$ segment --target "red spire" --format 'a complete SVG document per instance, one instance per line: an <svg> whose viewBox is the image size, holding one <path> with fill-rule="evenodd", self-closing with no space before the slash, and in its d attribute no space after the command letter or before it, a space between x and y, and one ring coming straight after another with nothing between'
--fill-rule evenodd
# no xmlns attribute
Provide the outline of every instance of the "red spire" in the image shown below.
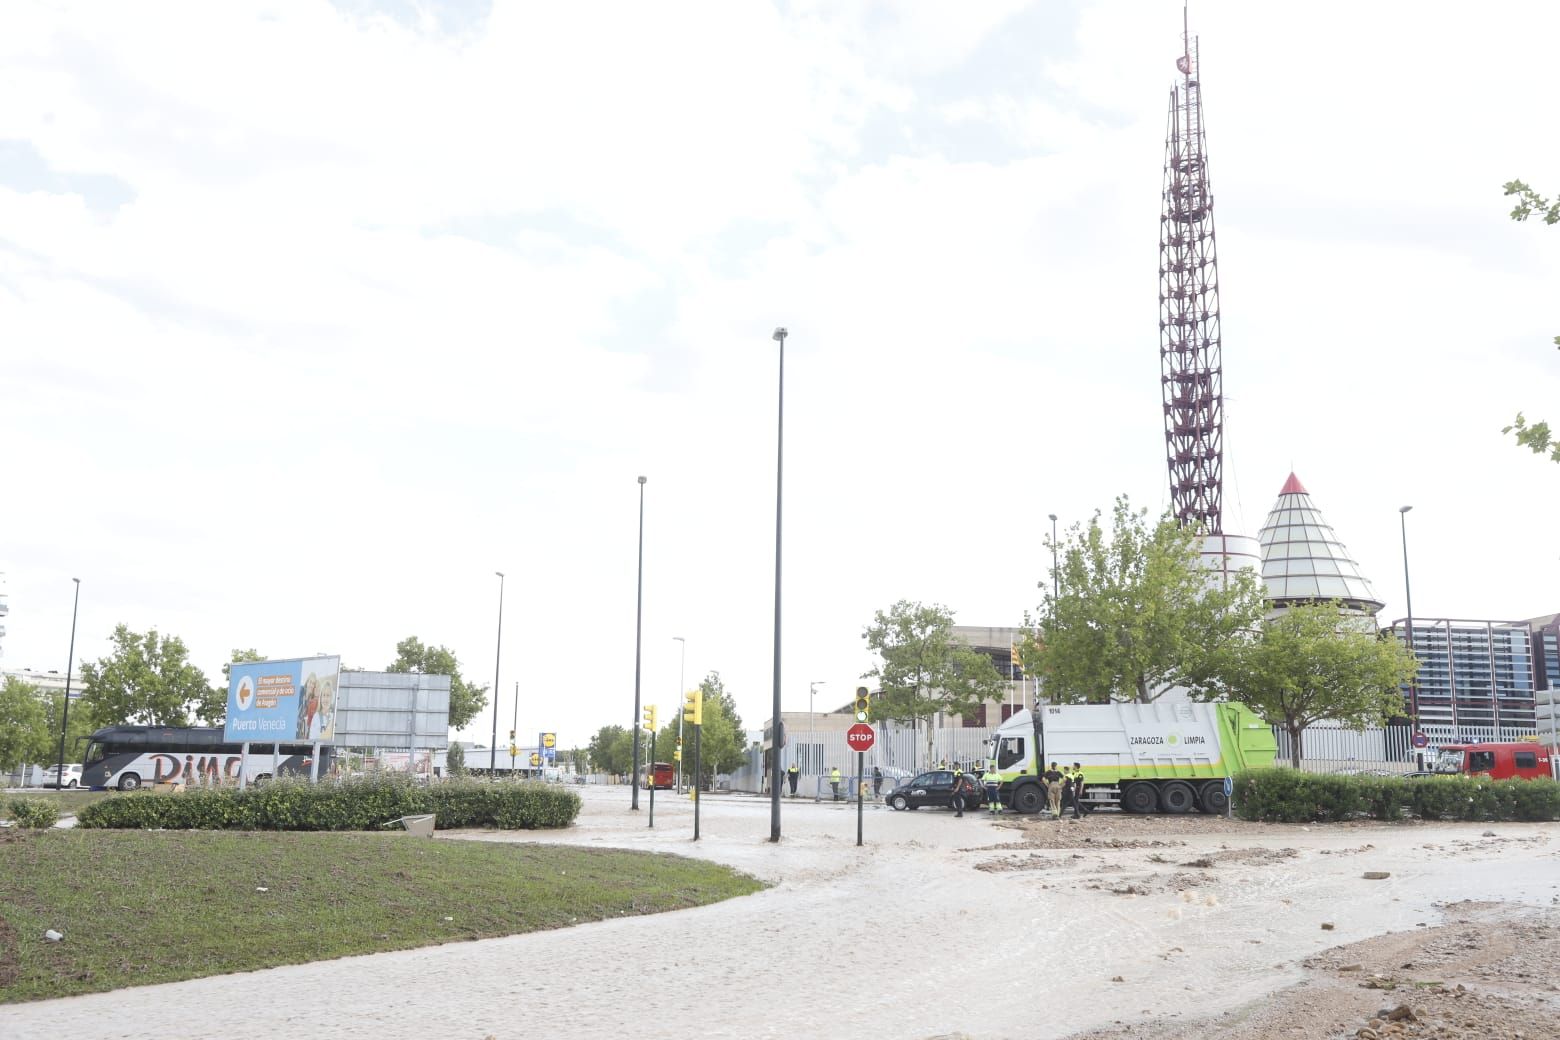
<svg viewBox="0 0 1560 1040"><path fill-rule="evenodd" d="M1279 493L1280 495L1297 494L1309 494L1293 472L1292 471Z"/></svg>

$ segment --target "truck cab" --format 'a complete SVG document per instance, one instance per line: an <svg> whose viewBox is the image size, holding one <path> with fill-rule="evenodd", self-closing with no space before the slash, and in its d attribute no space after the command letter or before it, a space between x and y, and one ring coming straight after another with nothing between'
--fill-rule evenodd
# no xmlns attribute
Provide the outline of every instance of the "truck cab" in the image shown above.
<svg viewBox="0 0 1560 1040"><path fill-rule="evenodd" d="M1526 778L1548 778L1554 776L1550 750L1537 742L1481 742L1472 744L1440 746L1433 769L1436 774L1453 774L1485 776L1495 779Z"/></svg>

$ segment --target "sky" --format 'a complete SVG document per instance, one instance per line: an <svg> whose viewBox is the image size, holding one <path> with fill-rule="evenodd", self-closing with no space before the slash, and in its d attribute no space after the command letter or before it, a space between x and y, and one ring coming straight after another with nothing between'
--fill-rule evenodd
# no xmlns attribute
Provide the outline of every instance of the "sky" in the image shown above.
<svg viewBox="0 0 1560 1040"><path fill-rule="evenodd" d="M179 635L214 681L233 647L282 658L334 652L347 667L383 668L406 635L452 648L470 680L498 684L498 725L582 746L600 725L634 721L640 475L644 484L641 692L668 716L682 688L718 670L751 729L770 716L773 659L778 356L771 330L784 325L783 707L839 707L873 663L861 636L875 612L903 599L945 604L963 625L1018 625L1049 581L1048 513L1076 524L1124 494L1156 514L1168 506L1157 329L1158 223L1167 97L1180 47L1182 7L1171 0L593 3L325 0L122 4L12 1L0 6L0 562L10 603L0 667L65 670L75 577L81 579L75 660L103 657L115 624ZM1406 504L1414 615L1517 619L1560 610L1560 471L1500 434L1518 410L1560 422L1560 228L1511 222L1501 185L1514 177L1560 192L1560 139L1548 130L1560 90L1560 6L1513 2L1263 4L1196 2L1219 251L1226 398L1225 531L1255 535L1292 468L1375 585L1388 621L1405 613L1399 506ZM491 709L461 735L486 740Z"/></svg>

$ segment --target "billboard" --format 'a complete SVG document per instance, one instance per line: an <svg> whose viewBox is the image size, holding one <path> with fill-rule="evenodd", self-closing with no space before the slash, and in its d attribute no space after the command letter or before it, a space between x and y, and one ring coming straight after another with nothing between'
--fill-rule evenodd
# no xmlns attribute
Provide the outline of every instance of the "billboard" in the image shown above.
<svg viewBox="0 0 1560 1040"><path fill-rule="evenodd" d="M535 759L539 758L549 765L555 765L557 756L556 745L556 734L551 732L540 732L538 741L539 755L533 755L532 765L542 764Z"/></svg>
<svg viewBox="0 0 1560 1040"><path fill-rule="evenodd" d="M308 742L333 743L338 702L339 657L313 658L236 663L229 666L229 687L224 739L229 742L279 743Z"/></svg>

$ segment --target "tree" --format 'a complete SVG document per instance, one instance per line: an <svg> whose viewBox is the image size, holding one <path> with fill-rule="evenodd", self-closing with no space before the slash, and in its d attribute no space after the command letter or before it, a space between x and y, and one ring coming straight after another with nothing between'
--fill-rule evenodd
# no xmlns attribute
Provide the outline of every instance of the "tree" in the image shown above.
<svg viewBox="0 0 1560 1040"><path fill-rule="evenodd" d="M1560 223L1560 194L1552 200L1545 199L1521 181L1510 181L1504 187L1506 196L1517 196L1517 202L1510 215L1514 221L1523 222L1536 212L1548 226ZM1518 445L1527 447L1536 454L1549 453L1551 460L1560 463L1560 436L1553 434L1548 422L1540 421L1529 424L1520 411L1513 423L1502 429L1502 434L1515 432ZM1560 349L1560 336L1555 336L1554 343Z"/></svg>
<svg viewBox="0 0 1560 1040"><path fill-rule="evenodd" d="M700 731L699 764L706 783L716 775L739 768L746 759L747 744L745 732L732 695L726 690L718 672L712 671L699 683L703 699L702 710L703 720ZM692 742L685 737L683 764L690 772L693 764ZM673 747L675 747L675 718L670 726Z"/></svg>
<svg viewBox="0 0 1560 1040"><path fill-rule="evenodd" d="M397 658L387 668L388 672L440 675L448 675L451 680L449 723L451 729L461 730L487 706L487 686L469 684L461 677L457 656L446 647L425 645L417 637L408 637L396 644Z"/></svg>
<svg viewBox="0 0 1560 1040"><path fill-rule="evenodd" d="M68 721L63 719L65 694L62 689L45 692L42 699L44 717L43 722L41 753L37 760L44 764L57 763L61 749L60 735L63 721L66 728L63 746L65 762L80 761L83 750L79 740L88 736L100 725L83 705L84 696L71 705Z"/></svg>
<svg viewBox="0 0 1560 1040"><path fill-rule="evenodd" d="M120 623L111 638L115 650L106 658L82 664L83 690L81 705L99 726L133 723L164 726L190 726L192 717L207 722L219 721L225 713L225 698L214 706L210 681L201 670L189 662L187 647L178 636L162 636L155 628L141 635Z"/></svg>
<svg viewBox="0 0 1560 1040"><path fill-rule="evenodd" d="M228 691L231 680L231 664L258 662L267 659L254 648L242 649L236 648L231 651L229 660L222 665L223 683L219 686L212 686L210 695L197 710L197 714L214 725L221 724L225 719Z"/></svg>
<svg viewBox="0 0 1560 1040"><path fill-rule="evenodd" d="M1325 718L1353 727L1384 724L1405 712L1401 688L1413 678L1418 666L1410 650L1395 638L1377 636L1373 624L1343 612L1339 604L1299 604L1263 624L1256 639L1228 645L1221 652L1229 660L1223 671L1230 681L1229 691L1273 725L1280 726L1290 735L1292 765L1300 768L1303 729Z"/></svg>
<svg viewBox="0 0 1560 1040"><path fill-rule="evenodd" d="M23 765L41 762L47 757L48 733L46 728L44 700L38 688L13 676L6 676L0 690L0 771L9 772Z"/></svg>
<svg viewBox="0 0 1560 1040"><path fill-rule="evenodd" d="M1114 504L1111 535L1107 542L1097 511L1086 529L1075 524L1058 547L1057 595L1048 590L1042 605L1043 635L1026 638L1023 657L1043 679L1047 699L1054 703L1151 702L1173 686L1200 689L1217 682L1218 651L1248 633L1267 608L1262 590L1254 575L1238 571L1225 582L1213 581L1198 559L1196 531L1165 517L1149 529L1146 510L1134 512L1125 495Z"/></svg>
<svg viewBox="0 0 1560 1040"><path fill-rule="evenodd" d="M882 662L862 677L879 679L881 692L872 702L872 717L890 719L915 726L926 723L927 761L931 760L933 741L932 723L938 714L968 714L985 701L1000 697L1005 683L988 657L957 641L952 632L954 615L947 607L900 600L887 611L876 611L873 623L862 632L869 648L879 654Z"/></svg>
<svg viewBox="0 0 1560 1040"><path fill-rule="evenodd" d="M589 742L588 753L594 770L612 774L626 774L632 771L633 736L623 726L608 725L602 727Z"/></svg>
<svg viewBox="0 0 1560 1040"><path fill-rule="evenodd" d="M451 743L448 748L446 758L446 769L449 776L456 777L462 777L466 775L466 771L463 748L457 743Z"/></svg>

